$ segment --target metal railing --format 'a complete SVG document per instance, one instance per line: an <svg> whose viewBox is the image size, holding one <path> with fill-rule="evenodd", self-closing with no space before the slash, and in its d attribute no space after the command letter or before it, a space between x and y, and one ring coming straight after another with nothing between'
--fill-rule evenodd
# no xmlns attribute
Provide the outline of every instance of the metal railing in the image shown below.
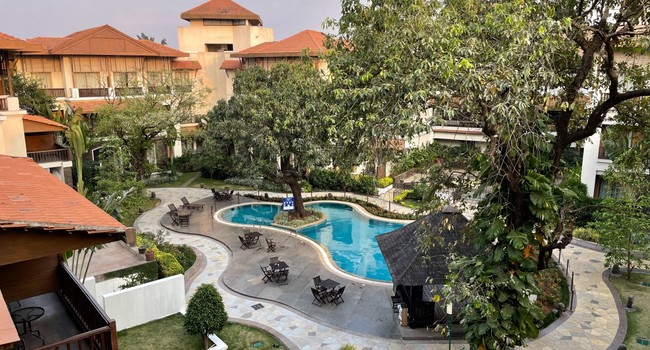
<svg viewBox="0 0 650 350"><path fill-rule="evenodd" d="M567 280L569 288L570 298L569 304L566 309L570 311L575 311L575 303L576 293L574 281L574 271L570 271L570 259L566 259L565 263L563 264L561 259L562 255L562 249L558 249L558 255L556 260L560 268L564 271L565 277ZM555 258L555 255L552 256Z"/></svg>
<svg viewBox="0 0 650 350"><path fill-rule="evenodd" d="M48 95L52 97L66 97L65 90L65 88L46 88L42 90Z"/></svg>
<svg viewBox="0 0 650 350"><path fill-rule="evenodd" d="M79 93L79 97L105 97L109 96L109 92L108 88L79 88L78 91Z"/></svg>
<svg viewBox="0 0 650 350"><path fill-rule="evenodd" d="M114 87L115 95L118 96L138 96L143 94L143 90L142 87L116 87L115 89Z"/></svg>
<svg viewBox="0 0 650 350"><path fill-rule="evenodd" d="M116 349L117 347L113 345L111 333L115 333L115 322L112 321L111 325L106 326L70 337L66 339L50 344L45 345L34 350L39 350L80 349L78 350L87 349L99 349L103 350Z"/></svg>
<svg viewBox="0 0 650 350"><path fill-rule="evenodd" d="M37 163L44 163L62 161L70 161L71 159L70 148L61 148L63 149L50 150L31 152L27 152L27 156L33 159Z"/></svg>

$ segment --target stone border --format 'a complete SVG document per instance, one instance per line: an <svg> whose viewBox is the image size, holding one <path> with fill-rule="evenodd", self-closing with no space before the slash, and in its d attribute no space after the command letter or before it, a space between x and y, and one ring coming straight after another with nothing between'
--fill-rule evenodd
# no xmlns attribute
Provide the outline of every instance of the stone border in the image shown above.
<svg viewBox="0 0 650 350"><path fill-rule="evenodd" d="M605 284L609 289L613 297L614 297L619 318L619 324L618 329L613 341L606 350L616 350L622 343L623 345L626 335L628 326L627 321L627 315L622 304L620 296L618 292L613 286L609 280L609 277L611 273L611 269L606 269L601 276Z"/></svg>

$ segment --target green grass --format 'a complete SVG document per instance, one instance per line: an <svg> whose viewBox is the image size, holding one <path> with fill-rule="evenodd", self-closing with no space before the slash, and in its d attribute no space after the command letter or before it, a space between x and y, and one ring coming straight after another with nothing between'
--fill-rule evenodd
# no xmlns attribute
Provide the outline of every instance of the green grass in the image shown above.
<svg viewBox="0 0 650 350"><path fill-rule="evenodd" d="M152 188L174 187L180 187L192 177L199 173L197 172L191 172L187 173L183 173L179 176L177 180L173 181L150 186Z"/></svg>
<svg viewBox="0 0 650 350"><path fill-rule="evenodd" d="M118 343L121 350L149 349L184 350L203 349L203 341L200 335L188 335L183 327L184 315L176 314L171 316L129 329L118 332ZM279 340L267 332L254 327L238 324L228 323L222 331L217 334L228 346L228 350L259 349L263 350L270 349L286 349ZM253 349L252 344L257 341L261 341L265 345Z"/></svg>
<svg viewBox="0 0 650 350"><path fill-rule="evenodd" d="M222 331L217 334L228 346L228 350L259 349L265 350L268 349L286 349L279 340L267 332L257 328L240 324L233 324L229 323ZM263 342L263 346L255 348L251 345L257 341ZM274 347L275 344L278 347Z"/></svg>
<svg viewBox="0 0 650 350"><path fill-rule="evenodd" d="M118 332L118 340L119 348L123 350L148 349L189 350L195 349L199 350L203 349L203 338L199 335L191 335L186 332L183 326L184 316L180 314L176 314L166 318Z"/></svg>
<svg viewBox="0 0 650 350"><path fill-rule="evenodd" d="M199 188L203 184L205 188L223 189L226 187L236 190L252 190L252 188L244 186L235 185L226 183L224 180L211 179L207 178L199 177L192 182L188 187Z"/></svg>
<svg viewBox="0 0 650 350"><path fill-rule="evenodd" d="M155 207L160 203L160 199L154 198L155 199L149 198L145 198L144 202L139 206L127 207L123 207L121 214L123 219L121 220L123 224L128 227L132 227L135 221L141 214L138 209L142 209L142 213L148 211Z"/></svg>
<svg viewBox="0 0 650 350"><path fill-rule="evenodd" d="M613 277L609 280L617 290L620 296L623 305L626 305L628 296L634 296L634 302L633 306L636 308L636 312L627 312L628 328L625 340L628 349L633 350L648 350L650 347L638 344L636 342L637 337L641 337L650 338L650 287L641 285L642 282L650 282L650 275L644 274L632 274L630 282L627 280L625 273L620 277Z"/></svg>

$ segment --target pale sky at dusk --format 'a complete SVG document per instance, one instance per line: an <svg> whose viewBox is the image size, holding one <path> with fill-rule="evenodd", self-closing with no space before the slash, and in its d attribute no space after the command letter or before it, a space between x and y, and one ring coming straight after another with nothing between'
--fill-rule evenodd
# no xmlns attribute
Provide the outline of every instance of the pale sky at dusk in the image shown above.
<svg viewBox="0 0 650 350"><path fill-rule="evenodd" d="M0 0L0 8L9 9L8 14L3 12L0 22L0 32L24 39L40 36L61 37L80 30L107 24L133 37L142 32L154 37L158 43L162 38L166 38L169 46L177 48L177 27L190 24L180 18L180 14L207 1L207 0L35 0ZM259 15L262 19L264 26L274 28L275 40L280 40L306 29L323 30L321 24L327 17L339 19L341 9L340 0L234 0L238 4Z"/></svg>

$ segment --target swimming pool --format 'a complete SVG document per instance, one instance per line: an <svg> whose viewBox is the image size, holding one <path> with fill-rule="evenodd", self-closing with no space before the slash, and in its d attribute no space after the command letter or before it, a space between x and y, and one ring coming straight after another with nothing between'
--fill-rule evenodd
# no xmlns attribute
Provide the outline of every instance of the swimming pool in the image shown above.
<svg viewBox="0 0 650 350"><path fill-rule="evenodd" d="M319 224L298 230L299 233L321 243L329 252L336 265L343 270L361 277L390 282L391 278L385 261L374 236L403 227L406 224L373 219L359 213L348 205L339 203L321 202L306 205L326 214L328 219ZM225 210L221 215L222 220L234 223L271 226L274 218L280 209L278 205L262 204L250 204Z"/></svg>

